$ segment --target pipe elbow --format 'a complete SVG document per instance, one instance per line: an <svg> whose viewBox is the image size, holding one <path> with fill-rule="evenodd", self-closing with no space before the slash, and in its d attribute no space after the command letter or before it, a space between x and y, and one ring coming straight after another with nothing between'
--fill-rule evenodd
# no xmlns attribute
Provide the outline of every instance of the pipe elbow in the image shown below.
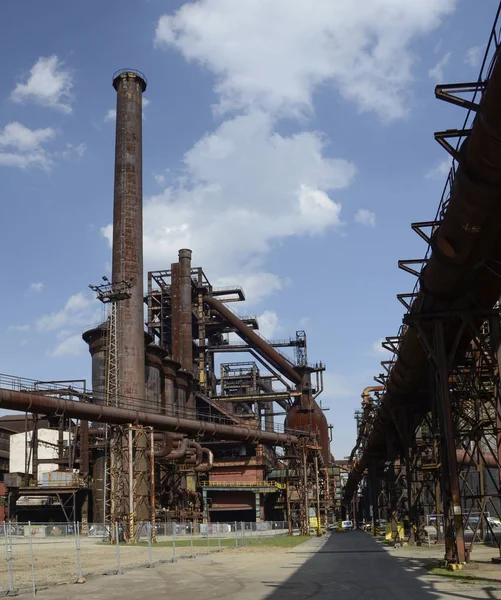
<svg viewBox="0 0 501 600"><path fill-rule="evenodd" d="M201 449L203 453L206 457L206 462L201 464L196 467L195 468L195 472L207 472L212 468L213 464L213 454L211 450L205 447Z"/></svg>
<svg viewBox="0 0 501 600"><path fill-rule="evenodd" d="M154 458L162 458L166 456L172 452L174 445L174 438L173 434L163 432L159 433L154 433L154 441L162 443L160 449L154 449ZM151 457L151 450L147 450L147 456Z"/></svg>
<svg viewBox="0 0 501 600"><path fill-rule="evenodd" d="M179 443L177 448L169 453L169 454L165 456L169 459L176 460L182 458L186 455L187 449L188 451L189 442L188 438L183 438Z"/></svg>

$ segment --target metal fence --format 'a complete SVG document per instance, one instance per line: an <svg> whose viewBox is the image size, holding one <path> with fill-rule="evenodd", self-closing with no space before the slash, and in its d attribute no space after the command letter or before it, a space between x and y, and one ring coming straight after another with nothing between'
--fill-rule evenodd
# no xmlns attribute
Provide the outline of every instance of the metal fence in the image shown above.
<svg viewBox="0 0 501 600"><path fill-rule="evenodd" d="M84 582L88 576L103 574L119 574L131 568L148 567L161 563L175 562L181 558L194 558L198 555L221 551L224 547L238 547L261 543L264 538L272 536L284 536L288 534L287 522L260 522L256 523L235 521L230 523L193 524L187 523L157 522L153 528L149 522L140 523L136 528L135 543L130 545L124 541L120 525L115 523L115 536L111 531L111 526L100 524L88 524L82 529L81 523L0 523L0 544L4 547L5 561L0 561L0 596L29 592L35 595L36 590L65 582Z"/></svg>

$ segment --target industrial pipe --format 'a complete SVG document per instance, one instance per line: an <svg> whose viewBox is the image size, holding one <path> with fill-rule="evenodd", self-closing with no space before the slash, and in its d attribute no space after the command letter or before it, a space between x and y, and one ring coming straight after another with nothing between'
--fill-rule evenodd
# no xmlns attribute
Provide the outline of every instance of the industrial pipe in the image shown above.
<svg viewBox="0 0 501 600"><path fill-rule="evenodd" d="M203 449L201 445L197 442L193 441L190 441L190 447L194 449L195 451L195 465L197 466L202 463L203 457Z"/></svg>
<svg viewBox="0 0 501 600"><path fill-rule="evenodd" d="M153 453L155 459L161 458L166 456L172 452L174 445L174 441L173 434L164 432L154 434L154 440L155 442L159 441L163 443L161 449L154 449ZM146 455L151 456L151 451L149 448Z"/></svg>
<svg viewBox="0 0 501 600"><path fill-rule="evenodd" d="M206 472L210 470L212 468L213 464L213 454L211 450L205 447L202 449L207 458L206 462L199 465L193 470L196 472Z"/></svg>
<svg viewBox="0 0 501 600"><path fill-rule="evenodd" d="M477 451L468 453L463 449L456 449L456 455L458 466L482 466L484 463L487 468L500 468L496 457L491 454L485 455Z"/></svg>
<svg viewBox="0 0 501 600"><path fill-rule="evenodd" d="M470 134L460 150L457 169L445 214L431 241L432 253L421 275L420 290L411 307L410 317L437 312L450 313L456 305L463 310L470 308L490 309L501 295L501 278L499 274L499 260L501 256L501 120L501 64L497 54L490 78L481 102ZM346 495L354 493L364 470L371 459L385 460L387 448L386 438L389 431L396 433L391 411L397 406L412 417L408 428L410 432L430 407L429 393L421 394L423 383L428 381L429 363L415 327L409 326L404 329L396 361L389 375L386 392L383 396L376 420L359 463L355 467L348 481ZM460 321L449 317L443 320L445 346L448 353L460 326ZM466 331L455 355L460 356L471 340L471 332ZM431 324L423 321L421 325L426 335L431 336ZM482 319L481 315L476 318L477 323Z"/></svg>
<svg viewBox="0 0 501 600"><path fill-rule="evenodd" d="M33 393L0 389L0 408L38 414L64 416L68 418L77 418L97 422L116 424L136 423L145 426L151 426L159 430L198 435L207 435L224 439L246 440L257 442L267 442L277 445L297 443L299 439L296 435L286 433L268 432L253 428L235 426L199 420L149 413L144 411L87 403Z"/></svg>
<svg viewBox="0 0 501 600"><path fill-rule="evenodd" d="M380 385L378 386L369 386L365 388L364 389L361 395L362 399L365 400L369 397L371 393L384 391L385 387Z"/></svg>
<svg viewBox="0 0 501 600"><path fill-rule="evenodd" d="M179 443L177 448L169 453L167 457L168 459L177 460L183 458L186 454L189 444L188 438L183 438Z"/></svg>
<svg viewBox="0 0 501 600"><path fill-rule="evenodd" d="M268 361L281 373L290 380L297 384L302 384L302 377L274 348L259 336L250 328L246 325L231 311L222 303L213 297L205 296L203 301L221 315L225 319L234 326L242 340L257 351L264 359Z"/></svg>

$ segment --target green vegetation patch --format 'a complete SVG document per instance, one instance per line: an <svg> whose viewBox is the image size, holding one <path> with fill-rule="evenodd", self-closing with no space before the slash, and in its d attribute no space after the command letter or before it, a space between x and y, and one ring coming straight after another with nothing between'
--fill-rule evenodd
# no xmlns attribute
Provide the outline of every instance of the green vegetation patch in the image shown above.
<svg viewBox="0 0 501 600"><path fill-rule="evenodd" d="M273 547L292 548L310 539L310 536L281 536L271 537L256 538L246 537L243 544L247 547L252 546L262 546ZM203 547L217 549L219 546L217 538L210 538L210 540L197 538L192 541L193 547ZM221 547L236 547L235 538L221 538L220 543ZM182 539L178 539L174 542L176 547L191 547L190 540ZM166 541L155 542L154 547L172 547L174 543L170 540ZM135 546L148 546L147 542L138 542ZM242 539L238 538L238 547L242 547ZM120 544L125 546L128 544L122 543Z"/></svg>
<svg viewBox="0 0 501 600"><path fill-rule="evenodd" d="M424 565L424 568L431 574L451 578L458 580L473 582L484 581L493 581L486 578L479 577L463 571L464 570L458 570L452 571L444 567L438 566L432 563L433 564Z"/></svg>

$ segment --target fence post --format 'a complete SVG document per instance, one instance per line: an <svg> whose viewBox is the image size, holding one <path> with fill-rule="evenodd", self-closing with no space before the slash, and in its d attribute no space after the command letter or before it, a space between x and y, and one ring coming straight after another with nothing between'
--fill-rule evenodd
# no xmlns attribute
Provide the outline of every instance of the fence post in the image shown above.
<svg viewBox="0 0 501 600"><path fill-rule="evenodd" d="M117 574L121 573L120 556L119 533L119 526L118 522L115 522L115 536L116 544L117 564Z"/></svg>
<svg viewBox="0 0 501 600"><path fill-rule="evenodd" d="M190 558L194 558L193 548L194 550L193 541L193 535L194 523L192 520L190 531L190 549L191 555L190 553Z"/></svg>
<svg viewBox="0 0 501 600"><path fill-rule="evenodd" d="M218 542L218 551L221 551L221 536L220 527L220 523L217 524Z"/></svg>
<svg viewBox="0 0 501 600"><path fill-rule="evenodd" d="M246 545L245 544L245 524L242 520L241 524L242 532L242 546Z"/></svg>
<svg viewBox="0 0 501 600"><path fill-rule="evenodd" d="M238 547L238 542L237 525L237 521L234 522L235 528L235 546Z"/></svg>
<svg viewBox="0 0 501 600"><path fill-rule="evenodd" d="M172 550L173 548L172 557L172 562L176 562L176 544L175 546L176 538L176 529L174 521L172 524Z"/></svg>
<svg viewBox="0 0 501 600"><path fill-rule="evenodd" d="M80 547L80 539L79 524L78 522L74 522L75 541L76 545L77 563L78 572L78 576L77 583L84 583L85 581L82 570Z"/></svg>
<svg viewBox="0 0 501 600"><path fill-rule="evenodd" d="M154 533L154 527L150 521L149 525L148 546L148 552L149 562L148 567L153 567L152 552L152 540Z"/></svg>
<svg viewBox="0 0 501 600"><path fill-rule="evenodd" d="M34 561L33 551L32 534L31 522L29 520L28 524L29 532L30 557L31 569L32 579L32 583L33 595L35 598L36 594L36 584L35 580Z"/></svg>
<svg viewBox="0 0 501 600"><path fill-rule="evenodd" d="M4 522L4 532L5 542L6 560L8 564L9 588L9 594L11 591L13 596L15 592L14 583L14 577L12 565L12 544L9 545L7 529L5 521ZM9 522L9 528L11 526Z"/></svg>
<svg viewBox="0 0 501 600"><path fill-rule="evenodd" d="M208 553L210 553L210 538L209 523L207 523L207 543Z"/></svg>

